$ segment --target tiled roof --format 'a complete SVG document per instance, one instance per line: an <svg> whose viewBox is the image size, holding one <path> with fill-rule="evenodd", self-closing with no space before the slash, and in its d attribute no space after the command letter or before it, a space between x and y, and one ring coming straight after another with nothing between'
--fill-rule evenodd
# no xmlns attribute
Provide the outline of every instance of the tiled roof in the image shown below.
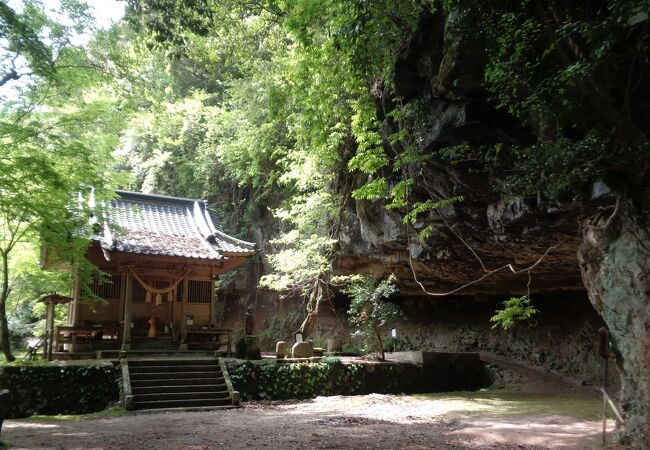
<svg viewBox="0 0 650 450"><path fill-rule="evenodd" d="M225 259L230 255L252 255L255 251L255 244L234 238L216 229L214 222L216 215L208 209L205 201L121 191L117 191L118 197L106 204L104 232L100 239L102 247L109 251L113 251L142 254L216 260Z"/></svg>

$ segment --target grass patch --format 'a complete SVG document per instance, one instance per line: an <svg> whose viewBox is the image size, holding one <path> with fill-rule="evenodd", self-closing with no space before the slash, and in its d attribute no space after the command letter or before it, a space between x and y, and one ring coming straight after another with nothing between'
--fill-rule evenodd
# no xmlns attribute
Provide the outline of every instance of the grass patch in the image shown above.
<svg viewBox="0 0 650 450"><path fill-rule="evenodd" d="M14 365L22 363L28 363L31 361L27 361L23 360L23 359L27 352L23 352L19 351L18 352L14 351L13 356L17 359L13 362L9 362L5 359L4 354L0 354L0 366L7 365ZM39 355L37 360L42 361ZM42 352L39 353L42 355Z"/></svg>
<svg viewBox="0 0 650 450"><path fill-rule="evenodd" d="M602 418L602 399L595 393L576 393L556 395L548 394L526 393L511 391L484 389L485 390L474 391L422 394L413 395L417 398L436 400L439 407L445 409L444 413L482 413L499 416L520 415L555 415L568 416L586 420L597 420Z"/></svg>
<svg viewBox="0 0 650 450"><path fill-rule="evenodd" d="M56 422L103 418L129 416L135 414L131 411L128 411L122 407L116 405L101 411L87 414L53 415L34 415L27 418L19 419L13 419L22 422Z"/></svg>

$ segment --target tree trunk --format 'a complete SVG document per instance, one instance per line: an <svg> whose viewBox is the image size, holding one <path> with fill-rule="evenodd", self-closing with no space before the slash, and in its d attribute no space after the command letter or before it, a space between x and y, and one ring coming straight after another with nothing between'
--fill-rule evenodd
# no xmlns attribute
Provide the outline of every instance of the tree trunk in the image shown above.
<svg viewBox="0 0 650 450"><path fill-rule="evenodd" d="M1 255L2 259L2 285L0 295L0 346L5 357L8 362L16 360L11 351L10 345L8 324L6 316L6 303L9 293L8 261L8 255L2 251Z"/></svg>
<svg viewBox="0 0 650 450"><path fill-rule="evenodd" d="M620 437L623 443L633 448L650 448L650 229L650 225L641 221L639 216L629 202L622 202L612 216L592 218L583 223L583 242L578 252L583 281L588 291L590 301L608 326L618 365L622 375L622 391L621 406L625 420L625 427Z"/></svg>
<svg viewBox="0 0 650 450"><path fill-rule="evenodd" d="M307 315L298 330L302 334L303 340L307 341L307 339L312 333L315 327L317 321L320 301L316 299L316 305L312 308L308 307L307 311Z"/></svg>
<svg viewBox="0 0 650 450"><path fill-rule="evenodd" d="M314 280L313 287L309 295L309 299L306 306L307 315L298 330L302 334L303 340L307 340L307 337L311 335L315 327L317 321L320 303L323 298L323 288L319 280Z"/></svg>

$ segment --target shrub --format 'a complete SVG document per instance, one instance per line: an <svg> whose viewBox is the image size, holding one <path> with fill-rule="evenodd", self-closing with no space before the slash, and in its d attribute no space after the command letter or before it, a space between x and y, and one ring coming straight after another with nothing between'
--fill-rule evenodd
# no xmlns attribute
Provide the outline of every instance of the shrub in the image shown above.
<svg viewBox="0 0 650 450"><path fill-rule="evenodd" d="M115 366L108 364L86 364L65 366L45 365L6 366L0 367L0 388L6 388L11 391L4 413L6 418L14 418L27 417L34 414L81 414L100 411L119 400L119 372Z"/></svg>

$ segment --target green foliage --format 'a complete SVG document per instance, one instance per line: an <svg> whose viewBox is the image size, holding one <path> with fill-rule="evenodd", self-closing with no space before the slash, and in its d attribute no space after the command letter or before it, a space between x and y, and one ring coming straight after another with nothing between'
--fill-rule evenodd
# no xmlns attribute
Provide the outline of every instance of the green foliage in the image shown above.
<svg viewBox="0 0 650 450"><path fill-rule="evenodd" d="M457 196L452 198L436 201L429 199L422 201L417 201L412 204L409 211L404 216L403 222L406 223L415 224L418 220L422 220L422 216L431 212L463 201L464 197L462 196ZM425 239L430 236L432 228L429 224L418 233L420 239ZM388 205L388 207L401 206L401 201L397 201L399 202Z"/></svg>
<svg viewBox="0 0 650 450"><path fill-rule="evenodd" d="M45 331L45 304L35 302L41 295L52 292L65 293L70 292L70 274L59 271L44 270L39 265L39 248L28 242L19 244L12 252L9 263L12 275L12 286L7 301L7 316L12 343L12 347L20 348L24 336L40 336ZM65 307L56 307L55 312L55 323L60 325L64 324L67 311Z"/></svg>
<svg viewBox="0 0 650 450"><path fill-rule="evenodd" d="M35 414L83 414L104 410L109 404L118 402L118 371L114 365L80 364L63 366L51 365L13 365L0 367L0 386L10 388L10 399L2 417L9 418L27 417Z"/></svg>
<svg viewBox="0 0 650 450"><path fill-rule="evenodd" d="M9 62L12 55L19 54L24 56L34 73L44 76L51 76L53 72L53 57L51 49L41 41L40 33L42 25L45 19L36 2L29 1L24 4L25 11L21 14L17 12L4 2L0 4L0 37L4 42L0 54L3 69L1 86L11 80L18 80L22 75L17 70L14 62ZM8 69L6 73L4 68Z"/></svg>
<svg viewBox="0 0 650 450"><path fill-rule="evenodd" d="M514 171L500 187L513 193L529 194L535 190L553 199L571 198L576 194L584 194L589 183L601 179L620 191L626 191L640 202L646 203L645 180L648 169L648 137L643 124L647 116L638 109L647 100L648 82L646 56L650 51L650 38L646 30L648 2L643 0L624 0L615 2L573 2L569 4L541 3L530 1L503 4L498 8L481 10L476 15L487 46L488 58L485 73L486 86L498 100L499 106L526 123L538 137L537 142L503 149L500 158L506 169Z"/></svg>
<svg viewBox="0 0 650 450"><path fill-rule="evenodd" d="M4 166L0 176L0 328L3 350L8 360L12 359L9 342L5 308L14 288L21 283L12 274L20 259L12 256L22 246L38 248L41 240L47 243L52 255L59 253L59 263L71 263L78 266L81 279L88 279L91 269L82 256L87 246L87 219L90 213L86 205L77 205L75 198L78 192L88 192L90 186L95 185L97 201L108 198L113 177L110 169L111 153L118 139L114 132L120 123L119 114L112 107L115 101L96 88L105 80L81 48L72 45L73 34L83 29L89 19L82 3L70 0L62 2L60 10L46 12L38 1L28 1L19 16L2 6L4 20L19 21L8 25L7 41L1 40L0 45L4 45L0 58L18 61L23 57L31 64L33 72L23 73L29 80L12 83L13 99L0 106L0 158ZM35 257L29 270L32 274L38 271ZM23 278L27 270L23 267L15 273ZM26 298L14 299L13 306L30 299ZM39 64L47 65L50 69L38 69ZM54 56L50 62L43 52ZM63 25L69 19L74 25ZM22 39L23 45L14 44ZM15 71L25 69L14 66Z"/></svg>
<svg viewBox="0 0 650 450"><path fill-rule="evenodd" d="M245 400L256 399L302 399L328 395L349 395L361 393L364 383L364 373L363 366L356 364L343 364L339 361L330 361L321 363L277 364L230 363L228 369L235 390L239 391Z"/></svg>
<svg viewBox="0 0 650 450"><path fill-rule="evenodd" d="M256 364L249 361L231 361L226 364L234 389L240 392L243 400L265 399L270 400L305 399L319 396L342 395L356 395L374 393L416 393L457 390L478 389L490 384L489 375L482 364L466 367L461 370L442 370L438 367L407 364L374 363L370 364L345 364L337 359L324 359L319 363L277 363L267 362Z"/></svg>
<svg viewBox="0 0 650 450"><path fill-rule="evenodd" d="M383 329L403 316L399 308L387 299L397 291L395 284L396 279L393 274L389 278L379 281L373 277L359 277L341 290L351 297L350 308L348 312L348 319L356 334L363 336L364 340L364 350L369 351L375 350L380 352L382 361L384 357L384 344L382 337Z"/></svg>
<svg viewBox="0 0 650 450"><path fill-rule="evenodd" d="M642 168L650 154L650 144L646 143L638 146L616 146L612 137L604 135L593 129L581 139L573 140L562 137L550 142L543 142L527 147L511 147L506 152L518 169L516 174L506 176L495 186L500 192L531 196L541 192L545 198L564 200L571 200L577 197L585 199L590 195L590 185L596 180L604 180L612 186L619 184L618 175L612 175L611 168L616 167L620 161L626 161L633 166Z"/></svg>
<svg viewBox="0 0 650 450"><path fill-rule="evenodd" d="M280 340L284 340L294 336L293 334L300 324L301 315L299 310L288 310L272 315L257 334L260 339L260 348L274 348L277 341Z"/></svg>
<svg viewBox="0 0 650 450"><path fill-rule="evenodd" d="M495 315L491 317L490 321L494 323L493 328L501 327L505 330L509 330L517 324L523 321L529 320L539 312L531 303L531 299L526 296L520 297L513 297L503 302L504 308L496 311Z"/></svg>
<svg viewBox="0 0 650 450"><path fill-rule="evenodd" d="M297 290L305 295L309 293L314 281L323 278L329 269L330 258L335 240L327 237L325 229L331 219L331 215L335 213L331 203L331 197L326 193L315 193L311 195L294 199L293 207L290 211L284 210L276 211L276 216L289 222L291 229L270 243L276 247L276 251L267 258L274 269L272 273L264 276L259 285L280 291Z"/></svg>

